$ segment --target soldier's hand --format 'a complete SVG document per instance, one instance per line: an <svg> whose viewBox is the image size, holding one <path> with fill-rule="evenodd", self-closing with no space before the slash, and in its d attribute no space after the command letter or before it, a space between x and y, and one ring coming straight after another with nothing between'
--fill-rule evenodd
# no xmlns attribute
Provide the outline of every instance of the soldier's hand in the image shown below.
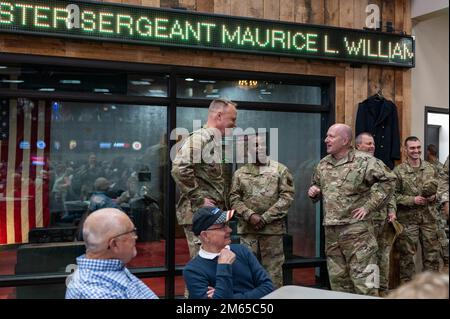
<svg viewBox="0 0 450 319"><path fill-rule="evenodd" d="M235 261L236 257L236 256L230 249L224 248L220 252L218 260L218 264L231 264Z"/></svg>
<svg viewBox="0 0 450 319"><path fill-rule="evenodd" d="M363 206L352 211L353 215L353 218L360 220L364 219L368 212L367 211Z"/></svg>
<svg viewBox="0 0 450 319"><path fill-rule="evenodd" d="M321 191L320 188L314 185L310 187L308 191L308 195L310 198L314 198L318 196L319 195Z"/></svg>
<svg viewBox="0 0 450 319"><path fill-rule="evenodd" d="M256 226L262 219L260 215L256 213L255 213L251 215L249 219L249 223L254 226Z"/></svg>
<svg viewBox="0 0 450 319"><path fill-rule="evenodd" d="M255 231L256 230L260 230L264 228L266 224L264 220L264 219L261 218L260 222L254 226Z"/></svg>
<svg viewBox="0 0 450 319"><path fill-rule="evenodd" d="M207 294L207 298L210 299L212 299L215 291L215 288L210 286L208 286Z"/></svg>
<svg viewBox="0 0 450 319"><path fill-rule="evenodd" d="M414 203L417 205L422 205L420 206L426 205L427 201L428 200L424 197L420 196L416 196L414 199Z"/></svg>
<svg viewBox="0 0 450 319"><path fill-rule="evenodd" d="M216 206L216 202L213 200L208 198L204 198L203 206L213 207Z"/></svg>
<svg viewBox="0 0 450 319"><path fill-rule="evenodd" d="M430 203L433 203L436 199L436 195L432 195L432 196L427 197L427 201Z"/></svg>
<svg viewBox="0 0 450 319"><path fill-rule="evenodd" d="M397 219L395 211L390 211L388 214L388 222L392 222L396 220Z"/></svg>

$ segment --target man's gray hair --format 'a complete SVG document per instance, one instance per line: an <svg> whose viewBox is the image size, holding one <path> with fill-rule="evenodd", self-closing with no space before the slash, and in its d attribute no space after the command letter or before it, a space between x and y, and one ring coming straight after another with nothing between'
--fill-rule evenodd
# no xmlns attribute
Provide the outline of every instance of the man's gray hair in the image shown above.
<svg viewBox="0 0 450 319"><path fill-rule="evenodd" d="M355 145L359 145L363 142L362 141L363 136L367 136L373 138L372 134L367 132L363 132L361 133L356 137L355 141Z"/></svg>
<svg viewBox="0 0 450 319"><path fill-rule="evenodd" d="M224 110L230 106L231 105L235 107L237 107L237 104L229 100L225 99L215 99L210 103L209 108L209 113L211 113Z"/></svg>
<svg viewBox="0 0 450 319"><path fill-rule="evenodd" d="M98 252L107 248L107 243L110 237L123 232L126 231L126 226L121 223L121 217L126 214L117 209L111 208L104 208L96 211L90 214L86 219L83 226L83 237L87 252Z"/></svg>

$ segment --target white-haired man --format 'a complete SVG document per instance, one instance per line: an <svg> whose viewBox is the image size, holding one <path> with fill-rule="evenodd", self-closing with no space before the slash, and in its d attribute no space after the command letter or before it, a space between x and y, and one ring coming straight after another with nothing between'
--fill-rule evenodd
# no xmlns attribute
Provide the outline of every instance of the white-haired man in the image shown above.
<svg viewBox="0 0 450 319"><path fill-rule="evenodd" d="M106 208L95 211L86 218L83 227L83 236L86 248L86 254L77 258L77 267L68 284L66 294L66 299L158 299L153 291L131 273L124 265L136 256L136 229L128 216L116 208Z"/></svg>

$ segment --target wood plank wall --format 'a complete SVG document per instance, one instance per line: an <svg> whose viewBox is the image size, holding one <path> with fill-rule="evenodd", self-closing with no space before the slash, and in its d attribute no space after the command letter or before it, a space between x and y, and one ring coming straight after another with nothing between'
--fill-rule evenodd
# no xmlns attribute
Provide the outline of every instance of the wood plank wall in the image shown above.
<svg viewBox="0 0 450 319"><path fill-rule="evenodd" d="M354 126L357 104L376 92L381 86L385 97L395 102L398 109L402 139L409 135L411 124L410 112L411 108L411 71L387 67L372 66L352 67L347 63L340 63L290 58L201 51L182 49L170 49L147 46L124 45L120 44L32 37L0 34L0 47L3 52L95 59L196 66L200 67L221 68L242 70L329 76L336 78L336 121ZM201 0L109 0L104 2L115 2L154 7L183 7L195 11L305 23L321 24L361 29L364 25L366 16L365 10L366 4L373 3L380 5L383 21L392 21L395 29L411 34L411 0Z"/></svg>

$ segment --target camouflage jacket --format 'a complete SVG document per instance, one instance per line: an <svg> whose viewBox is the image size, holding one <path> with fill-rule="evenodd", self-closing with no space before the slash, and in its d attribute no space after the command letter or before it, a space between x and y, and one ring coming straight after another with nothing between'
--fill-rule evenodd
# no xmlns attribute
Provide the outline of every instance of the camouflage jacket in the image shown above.
<svg viewBox="0 0 450 319"><path fill-rule="evenodd" d="M180 198L177 205L177 217L179 225L187 225L192 224L193 213L203 205L204 198L208 198L214 200L221 209L225 209L225 197L224 190L223 165L221 162L221 157L217 150L221 148L221 141L214 133L215 129L203 128L192 133L183 143L172 163L172 176L180 190Z"/></svg>
<svg viewBox="0 0 450 319"><path fill-rule="evenodd" d="M432 165L425 161L421 161L420 167L416 170L406 161L394 168L394 172L397 177L396 189L395 194L397 205L397 215L400 222L408 222L421 221L425 213L426 217L431 216L434 220L436 217L436 203L429 203L425 205L415 205L415 197L422 195L422 187L426 181L438 178L438 174Z"/></svg>
<svg viewBox="0 0 450 319"><path fill-rule="evenodd" d="M391 196L391 198L387 205L383 208L381 210L377 211L372 214L372 219L375 221L383 221L387 219L388 213L392 211L396 213L397 211L397 207L395 199L395 196ZM384 167L388 171L386 172L392 173L392 171L391 171L383 162L379 164ZM379 159L377 159L377 161L382 161Z"/></svg>
<svg viewBox="0 0 450 319"><path fill-rule="evenodd" d="M443 164L443 169L441 170L439 178L439 182L438 195L440 199L440 203L444 203L449 201L449 157L447 157L447 159L444 165Z"/></svg>
<svg viewBox="0 0 450 319"><path fill-rule="evenodd" d="M323 225L327 226L351 224L360 221L353 218L352 210L363 207L369 212L364 219L372 218L372 213L382 210L390 200L394 193L395 181L395 175L380 161L369 154L357 150L351 149L346 157L339 160L335 159L332 155L328 155L321 160L313 173L311 185L315 185L321 189L321 196L317 196L313 201L318 201L322 196L325 211Z"/></svg>
<svg viewBox="0 0 450 319"><path fill-rule="evenodd" d="M292 203L294 198L294 189L293 178L287 167L273 160L269 160L267 165L258 166L254 164L247 164L237 170L233 176L230 194L230 201L232 208L236 210L237 215L239 219L238 228L238 234L254 233L276 235L286 233L285 218ZM250 216L255 213L260 214L267 225L262 229L257 231L248 223Z"/></svg>

